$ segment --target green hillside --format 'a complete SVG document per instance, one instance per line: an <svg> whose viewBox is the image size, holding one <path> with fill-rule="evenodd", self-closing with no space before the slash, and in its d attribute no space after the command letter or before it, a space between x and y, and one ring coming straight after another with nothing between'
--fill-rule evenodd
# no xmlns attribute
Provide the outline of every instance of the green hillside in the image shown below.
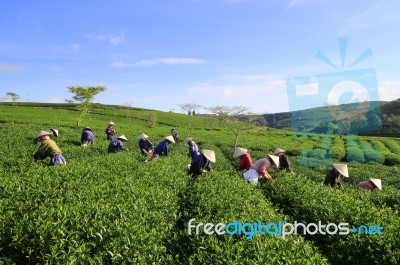
<svg viewBox="0 0 400 265"><path fill-rule="evenodd" d="M400 99L388 102L380 101L346 104L334 107L327 106L283 113L275 113L263 115L269 126L274 128L315 133L327 133L329 130L329 123L337 124L337 120L343 118L348 120L351 125L349 129L346 133L363 135L400 136ZM349 114L346 116L334 116L340 112ZM339 134L338 131L333 130L333 133Z"/></svg>
<svg viewBox="0 0 400 265"><path fill-rule="evenodd" d="M0 238L0 264L319 264L400 264L400 218L398 210L400 203L400 138L362 137L301 133L261 127L240 133L238 145L249 150L254 161L272 153L276 146L285 149L291 157L295 175L271 169L273 181L254 186L244 181L241 173L236 171L237 160L232 158L235 135L212 117L193 116L117 106L96 105L91 113L84 119L81 127L76 127L78 113L72 104L0 104ZM195 218L195 224L239 222L243 223L268 222L336 223L345 222L351 227L381 225L384 234L351 233L347 235L329 234L277 236L257 234L251 236L250 227L235 235L204 234L194 235L196 228L189 235L188 222ZM38 148L32 141L38 131L57 127L61 134L56 141L67 161L67 166L48 167L48 160L35 162L31 156ZM201 149L213 149L216 154L216 161L211 172L194 179L186 174L186 167L190 160L187 156L187 147L182 140L188 136L193 137ZM171 155L146 163L137 146L137 135L144 131L156 145L172 128L178 129L181 141L170 147ZM327 170L335 162L348 162L350 178L342 180L346 189L340 190L319 186ZM116 124L117 134L124 134L128 139L127 146L129 151L108 155L104 130L110 119ZM370 177L382 178L383 190L370 192L353 188L357 183ZM80 148L80 133L84 126L92 127L96 137L95 143L87 148Z"/></svg>

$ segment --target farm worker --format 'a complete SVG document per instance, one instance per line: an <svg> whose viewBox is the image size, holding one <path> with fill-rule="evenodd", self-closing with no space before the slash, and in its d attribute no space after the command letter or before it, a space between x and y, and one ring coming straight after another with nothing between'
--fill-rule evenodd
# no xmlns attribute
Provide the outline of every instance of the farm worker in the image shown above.
<svg viewBox="0 0 400 265"><path fill-rule="evenodd" d="M279 167L279 157L278 157L274 155L267 155L267 157L261 159L255 162L243 175L246 180L254 184L259 183L257 182L263 179L267 181L273 180L271 179L273 178L269 175L268 170L272 167Z"/></svg>
<svg viewBox="0 0 400 265"><path fill-rule="evenodd" d="M202 150L200 154L193 160L188 169L188 173L193 175L191 176L196 176L200 175L205 172L209 172L213 170L212 169L211 163L215 163L216 162L215 153L213 150Z"/></svg>
<svg viewBox="0 0 400 265"><path fill-rule="evenodd" d="M191 156L192 161L194 161L196 157L200 155L200 152L196 143L192 138L188 137L183 141L189 146L188 154L187 154L190 158Z"/></svg>
<svg viewBox="0 0 400 265"><path fill-rule="evenodd" d="M168 154L168 145L175 142L174 138L171 135L169 136L164 137L164 140L159 143L154 150L154 153L153 158L154 156L154 155L161 156L167 156Z"/></svg>
<svg viewBox="0 0 400 265"><path fill-rule="evenodd" d="M149 138L146 134L142 133L138 136L138 143L141 153L148 156L149 154L153 152L154 146L152 142L147 138Z"/></svg>
<svg viewBox="0 0 400 265"><path fill-rule="evenodd" d="M275 155L279 157L280 169L284 169L288 172L293 173L293 170L292 170L290 165L289 158L286 154L286 151L282 149L278 148L274 151L274 155Z"/></svg>
<svg viewBox="0 0 400 265"><path fill-rule="evenodd" d="M371 191L377 188L380 190L382 190L382 188L381 179L377 179L371 178L367 181L364 181L359 183L356 187L358 188L367 189Z"/></svg>
<svg viewBox="0 0 400 265"><path fill-rule="evenodd" d="M233 157L236 158L238 157L239 159L239 164L237 168L237 170L244 171L246 171L251 168L252 164L253 166L252 160L250 154L247 149L239 147L236 147L234 151Z"/></svg>
<svg viewBox="0 0 400 265"><path fill-rule="evenodd" d="M41 143L38 150L33 154L33 158L36 160L42 160L46 158L46 157L50 157L50 165L66 165L66 161L62 154L61 150L53 140L54 136L52 133L45 131L40 131L36 137L35 142L39 142Z"/></svg>
<svg viewBox="0 0 400 265"><path fill-rule="evenodd" d="M94 134L91 128L90 127L86 127L82 130L81 137L81 145L82 147L86 147L94 142L95 138Z"/></svg>
<svg viewBox="0 0 400 265"><path fill-rule="evenodd" d="M48 131L51 132L53 134L54 138L58 137L59 135L59 131L56 129L52 128Z"/></svg>
<svg viewBox="0 0 400 265"><path fill-rule="evenodd" d="M122 135L111 141L108 147L108 153L116 153L116 152L128 150L129 149L124 146L123 142L128 141L126 137L123 135Z"/></svg>
<svg viewBox="0 0 400 265"><path fill-rule="evenodd" d="M326 176L322 184L323 185L327 185L332 187L339 186L339 188L344 188L344 186L340 181L340 176L349 177L348 170L348 168L346 164L333 164L333 168L327 172Z"/></svg>
<svg viewBox="0 0 400 265"><path fill-rule="evenodd" d="M105 132L107 136L107 140L113 141L115 138L114 136L116 132L115 128L115 124L111 121L108 123L108 127L105 130Z"/></svg>
<svg viewBox="0 0 400 265"><path fill-rule="evenodd" d="M178 133L175 129L171 129L171 134L176 144L179 140Z"/></svg>

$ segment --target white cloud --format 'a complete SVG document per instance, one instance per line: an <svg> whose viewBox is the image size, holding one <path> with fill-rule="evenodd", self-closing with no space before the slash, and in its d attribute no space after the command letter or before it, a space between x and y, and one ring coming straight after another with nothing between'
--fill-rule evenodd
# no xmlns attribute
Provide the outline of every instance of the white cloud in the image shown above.
<svg viewBox="0 0 400 265"><path fill-rule="evenodd" d="M21 65L16 64L12 64L0 63L0 72L18 72L23 71L25 67Z"/></svg>
<svg viewBox="0 0 400 265"><path fill-rule="evenodd" d="M347 20L343 23L346 28L359 29L363 29L367 28L372 24L376 23L377 19L381 19L385 17L383 14L387 8L388 7L383 5L383 2L381 2L376 5L368 9L363 11L358 14Z"/></svg>
<svg viewBox="0 0 400 265"><path fill-rule="evenodd" d="M134 63L130 63L118 60L113 62L112 62L111 66L117 68L135 67L140 66L150 66L164 64L168 65L183 64L200 64L207 63L203 60L202 60L194 58L184 58L170 57L168 58L161 58L149 60L144 60Z"/></svg>
<svg viewBox="0 0 400 265"><path fill-rule="evenodd" d="M70 49L74 51L79 51L81 49L81 45L79 44L72 44L71 46L70 44Z"/></svg>
<svg viewBox="0 0 400 265"><path fill-rule="evenodd" d="M400 81L384 81L379 87L379 97L380 101L389 101L394 100L400 98Z"/></svg>
<svg viewBox="0 0 400 265"><path fill-rule="evenodd" d="M87 35L87 38L91 39L96 40L107 42L114 46L118 45L119 44L125 40L124 33L120 33L119 35L105 34L91 35Z"/></svg>
<svg viewBox="0 0 400 265"><path fill-rule="evenodd" d="M253 112L260 113L288 111L288 103L285 80L279 78L266 75L250 75L248 76L244 75L243 78L250 77L250 81L244 81L243 84L238 85L222 84L203 84L187 88L185 92L188 95L184 98L189 98L196 99L197 103L204 106L221 105L226 105L230 106L235 105L242 105L248 107ZM259 82L254 83L253 78L258 78ZM240 76L236 76L235 79L240 78ZM235 81L231 81L231 83L236 83ZM224 78L226 81L226 75Z"/></svg>

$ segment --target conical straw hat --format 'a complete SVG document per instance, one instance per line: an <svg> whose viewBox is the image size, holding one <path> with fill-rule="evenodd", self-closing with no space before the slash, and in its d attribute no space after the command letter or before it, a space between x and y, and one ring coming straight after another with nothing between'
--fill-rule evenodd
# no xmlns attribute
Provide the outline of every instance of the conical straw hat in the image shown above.
<svg viewBox="0 0 400 265"><path fill-rule="evenodd" d="M368 179L380 190L382 190L382 188L381 179L377 179L372 178Z"/></svg>
<svg viewBox="0 0 400 265"><path fill-rule="evenodd" d="M236 147L234 151L233 157L235 157L235 158L243 155L246 154L248 150L244 148Z"/></svg>
<svg viewBox="0 0 400 265"><path fill-rule="evenodd" d="M276 148L275 152L274 150L274 155L279 155L277 154L282 153L287 152L285 150L278 148Z"/></svg>
<svg viewBox="0 0 400 265"><path fill-rule="evenodd" d="M268 157L272 159L272 160L276 166L277 167L279 168L280 167L279 158L278 156L272 155L268 155Z"/></svg>
<svg viewBox="0 0 400 265"><path fill-rule="evenodd" d="M116 125L111 121L107 124L110 125Z"/></svg>
<svg viewBox="0 0 400 265"><path fill-rule="evenodd" d="M138 138L140 140L146 139L149 137L145 134L143 133L139 135Z"/></svg>
<svg viewBox="0 0 400 265"><path fill-rule="evenodd" d="M122 136L117 137L117 139L124 140L124 141L128 141L126 137L124 136L126 135L120 135Z"/></svg>
<svg viewBox="0 0 400 265"><path fill-rule="evenodd" d="M186 137L184 140L185 145L186 144L193 140L191 137Z"/></svg>
<svg viewBox="0 0 400 265"><path fill-rule="evenodd" d="M51 128L50 130L54 133L57 138L59 135L59 131L57 129Z"/></svg>
<svg viewBox="0 0 400 265"><path fill-rule="evenodd" d="M47 135L49 135L50 138L54 138L54 137L53 133L46 131L41 130L38 134L35 139L37 139L42 136Z"/></svg>
<svg viewBox="0 0 400 265"><path fill-rule="evenodd" d="M348 170L348 168L346 164L333 164L333 166L339 173L345 177L349 177Z"/></svg>
<svg viewBox="0 0 400 265"><path fill-rule="evenodd" d="M173 137L174 136L168 135L170 136L166 136L165 139L173 143L175 143L175 141Z"/></svg>
<svg viewBox="0 0 400 265"><path fill-rule="evenodd" d="M202 153L207 159L208 160L211 162L214 162L212 163L216 162L215 152L212 150L202 150Z"/></svg>

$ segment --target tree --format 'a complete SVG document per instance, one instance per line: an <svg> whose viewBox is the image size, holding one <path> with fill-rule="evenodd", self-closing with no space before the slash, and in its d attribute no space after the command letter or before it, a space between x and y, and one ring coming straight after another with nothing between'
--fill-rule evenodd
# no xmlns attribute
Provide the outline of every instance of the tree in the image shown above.
<svg viewBox="0 0 400 265"><path fill-rule="evenodd" d="M78 106L77 107L80 113L78 118L77 121L77 126L80 126L81 119L87 114L90 112L93 102L94 98L98 93L103 92L107 89L103 86L89 87L82 87L78 86L76 87L68 87L69 92L73 94L74 94L71 101L70 99L69 102L77 102Z"/></svg>
<svg viewBox="0 0 400 265"><path fill-rule="evenodd" d="M206 109L216 115L218 119L230 129L235 135L235 141L234 148L236 148L240 133L245 130L253 129L259 121L264 118L262 116L251 113L247 107L241 106L213 106Z"/></svg>
<svg viewBox="0 0 400 265"><path fill-rule="evenodd" d="M13 92L7 92L7 93L6 95L11 98L11 99L13 103L14 106L15 104L20 98L21 97L17 94Z"/></svg>
<svg viewBox="0 0 400 265"><path fill-rule="evenodd" d="M194 103L187 103L183 104L179 104L177 105L184 113L188 113L189 117L188 126L190 129L191 125L191 114L196 112L198 109L202 108L202 106L198 104Z"/></svg>

